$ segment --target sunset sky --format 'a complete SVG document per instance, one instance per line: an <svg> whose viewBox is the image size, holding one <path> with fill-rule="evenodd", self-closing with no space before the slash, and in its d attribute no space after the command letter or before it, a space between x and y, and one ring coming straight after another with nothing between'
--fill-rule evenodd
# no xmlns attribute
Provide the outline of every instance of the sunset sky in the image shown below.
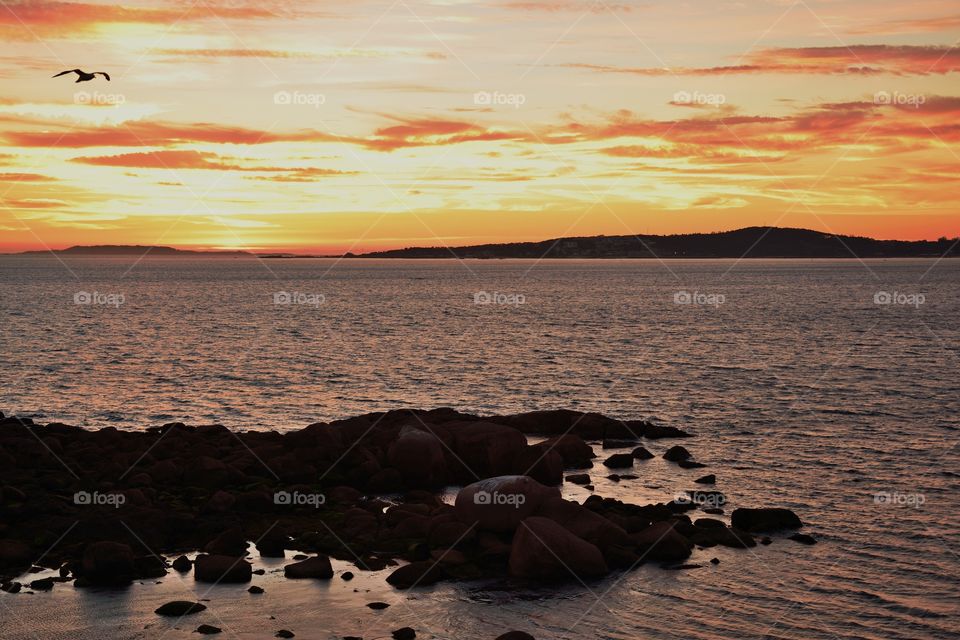
<svg viewBox="0 0 960 640"><path fill-rule="evenodd" d="M498 0L205 1L49 2L0 2L0 252L80 244L159 244L185 247L337 252L420 245L457 245L582 235L713 231L765 224L889 238L918 239L960 235L960 4L955 0L660 1ZM112 79L73 84L74 76L50 77L74 67L110 73Z"/></svg>

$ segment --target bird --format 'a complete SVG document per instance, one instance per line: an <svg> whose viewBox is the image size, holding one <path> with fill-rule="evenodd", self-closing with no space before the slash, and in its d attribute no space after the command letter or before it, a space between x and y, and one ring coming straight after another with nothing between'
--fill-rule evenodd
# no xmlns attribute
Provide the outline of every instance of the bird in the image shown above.
<svg viewBox="0 0 960 640"><path fill-rule="evenodd" d="M71 70L66 70L52 76L54 78L71 73L75 73L79 76L75 82L76 83L94 80L96 75L102 75L108 81L110 81L110 76L104 72L98 72L88 73L78 69L73 69Z"/></svg>

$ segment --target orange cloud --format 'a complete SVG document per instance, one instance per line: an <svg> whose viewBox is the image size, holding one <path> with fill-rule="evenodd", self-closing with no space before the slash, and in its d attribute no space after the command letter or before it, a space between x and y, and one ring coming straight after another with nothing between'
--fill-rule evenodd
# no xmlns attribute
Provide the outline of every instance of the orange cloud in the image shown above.
<svg viewBox="0 0 960 640"><path fill-rule="evenodd" d="M208 3L192 4L182 7L150 8L76 2L65 2L38 0L21 0L14 2L4 2L0 12L0 36L4 39L33 39L37 37L73 37L79 32L93 31L98 25L113 23L167 25L180 22L213 19L267 19L276 15L273 11L253 6L219 6Z"/></svg>
<svg viewBox="0 0 960 640"><path fill-rule="evenodd" d="M653 76L716 75L762 73L802 74L876 74L917 75L944 74L960 70L960 49L945 45L925 46L895 45L853 45L830 47L783 48L766 49L747 56L743 64L725 66L660 68L652 67L627 67L582 63L572 63L561 66L600 72Z"/></svg>

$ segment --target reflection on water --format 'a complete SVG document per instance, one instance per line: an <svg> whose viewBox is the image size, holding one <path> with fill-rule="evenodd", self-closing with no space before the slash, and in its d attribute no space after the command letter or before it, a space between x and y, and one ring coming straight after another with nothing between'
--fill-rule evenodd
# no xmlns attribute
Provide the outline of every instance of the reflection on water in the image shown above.
<svg viewBox="0 0 960 640"><path fill-rule="evenodd" d="M297 428L310 422L400 406L447 406L488 414L567 406L631 418L649 417L697 433L687 445L717 478L732 507L774 504L795 509L821 543L811 548L785 540L754 550L709 549L693 556L704 568L671 572L649 566L593 584L519 590L511 584L441 585L410 594L389 590L378 573L326 584L287 582L274 572L256 580L268 590L259 600L236 587L218 587L207 596L223 624L204 611L172 629L151 611L163 602L207 589L171 574L158 585L136 585L125 593L92 593L61 585L48 594L0 596L0 636L14 638L189 637L202 621L242 638L271 637L280 627L294 630L298 638L383 637L399 626L413 626L421 637L492 638L511 628L525 629L539 638L958 638L958 477L960 263L925 261L752 261L679 261L619 261L473 262L285 261L241 261L147 259L126 275L128 259L72 259L74 277L51 257L1 257L0 262L0 349L5 361L1 410L46 420L134 428L176 420L251 428ZM614 483L593 469L597 493L637 502L669 499L699 475L654 459L637 465L638 480ZM73 301L79 292L124 296L79 303ZM365 608L367 599L398 603L381 613ZM875 303L878 292L905 294L884 305ZM581 500L588 491L570 486L567 494ZM666 446L655 442L647 447L659 455Z"/></svg>

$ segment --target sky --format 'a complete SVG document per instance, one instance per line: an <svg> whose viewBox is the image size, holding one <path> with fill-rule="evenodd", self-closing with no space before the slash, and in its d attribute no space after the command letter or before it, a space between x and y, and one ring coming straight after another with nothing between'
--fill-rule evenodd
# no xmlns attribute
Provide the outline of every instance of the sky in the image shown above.
<svg viewBox="0 0 960 640"><path fill-rule="evenodd" d="M719 231L755 225L789 226L880 238L931 239L960 235L960 5L954 0L746 0L742 1L458 0L313 1L169 0L114 2L0 2L0 251L59 248L80 244L153 244L192 248L334 253L411 246L450 246L574 236ZM53 78L53 74L73 68L110 73L79 85L74 74Z"/></svg>

